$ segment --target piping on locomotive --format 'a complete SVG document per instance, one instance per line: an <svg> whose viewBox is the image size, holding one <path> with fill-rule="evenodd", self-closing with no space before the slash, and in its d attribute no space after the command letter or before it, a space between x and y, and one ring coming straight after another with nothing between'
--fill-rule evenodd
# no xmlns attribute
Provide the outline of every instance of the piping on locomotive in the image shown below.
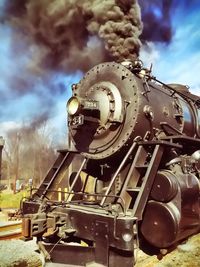
<svg viewBox="0 0 200 267"><path fill-rule="evenodd" d="M124 265L128 267L135 263L135 252L139 248L149 253L158 253L163 249L170 249L186 238L200 231L200 209L199 204L200 180L200 98L190 93L187 86L176 84L165 84L159 81L151 74L151 70L144 69L140 60L134 62L126 61L121 63L111 62L100 64L88 71L79 83L72 85L72 95L67 104L69 138L68 149L59 150L59 156L38 189L27 199L22 203L23 221L23 233L26 238L36 236L38 241L45 249L52 261L83 266L103 266L116 267ZM57 200L60 193L61 199Z"/></svg>

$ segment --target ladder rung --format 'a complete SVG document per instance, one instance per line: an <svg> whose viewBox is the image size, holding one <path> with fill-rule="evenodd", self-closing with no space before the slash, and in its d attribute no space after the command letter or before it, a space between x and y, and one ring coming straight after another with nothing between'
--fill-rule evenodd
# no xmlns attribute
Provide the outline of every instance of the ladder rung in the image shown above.
<svg viewBox="0 0 200 267"><path fill-rule="evenodd" d="M149 164L146 164L142 165L137 165L134 167L139 168L143 169L148 168Z"/></svg>
<svg viewBox="0 0 200 267"><path fill-rule="evenodd" d="M53 166L52 169L54 170L56 170L60 167L58 166Z"/></svg>
<svg viewBox="0 0 200 267"><path fill-rule="evenodd" d="M50 184L48 182L44 182L43 184L42 182L42 185L47 186Z"/></svg>
<svg viewBox="0 0 200 267"><path fill-rule="evenodd" d="M141 188L142 187L136 187L134 188L127 188L126 192L127 191L129 193L135 192L139 192Z"/></svg>

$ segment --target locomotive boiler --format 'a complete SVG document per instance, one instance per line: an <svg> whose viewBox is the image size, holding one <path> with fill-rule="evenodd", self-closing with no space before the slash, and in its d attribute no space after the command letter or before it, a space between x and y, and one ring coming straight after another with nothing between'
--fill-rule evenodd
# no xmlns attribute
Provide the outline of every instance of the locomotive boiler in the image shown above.
<svg viewBox="0 0 200 267"><path fill-rule="evenodd" d="M35 235L38 241L52 261L83 266L132 266L135 262L135 252L139 248L149 253L160 253L163 249L169 250L188 237L200 231L199 183L200 175L200 98L190 93L187 86L179 84L165 84L156 79L149 69L144 68L140 59L134 62L126 61L121 63L109 62L97 65L85 74L79 83L72 85L72 95L67 104L68 122L68 149L58 150L58 157L41 184L22 204L23 220L23 234L27 239Z"/></svg>

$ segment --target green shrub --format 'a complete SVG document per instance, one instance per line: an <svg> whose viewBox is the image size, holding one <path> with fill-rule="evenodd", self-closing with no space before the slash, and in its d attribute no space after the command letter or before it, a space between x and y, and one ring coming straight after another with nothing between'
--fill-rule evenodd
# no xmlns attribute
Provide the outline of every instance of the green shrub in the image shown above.
<svg viewBox="0 0 200 267"><path fill-rule="evenodd" d="M0 208L12 208L19 209L20 207L20 203L21 199L27 196L29 196L29 192L24 190L25 191L21 191L15 194L13 193L1 192L0 195Z"/></svg>

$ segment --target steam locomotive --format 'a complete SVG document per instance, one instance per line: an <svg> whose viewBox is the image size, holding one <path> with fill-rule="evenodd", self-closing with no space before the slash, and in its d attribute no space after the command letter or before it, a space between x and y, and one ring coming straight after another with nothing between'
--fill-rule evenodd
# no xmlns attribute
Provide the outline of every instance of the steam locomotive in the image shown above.
<svg viewBox="0 0 200 267"><path fill-rule="evenodd" d="M26 239L36 235L39 244L47 256L54 262L66 263L81 266L107 266L111 267L132 266L136 261L135 252L139 248L149 253L157 253L171 249L188 237L200 231L200 204L199 199L200 181L200 98L189 92L188 87L180 84L164 84L153 76L150 69L144 68L140 59L134 62L126 61L120 63L110 62L97 65L87 72L80 82L72 85L72 96L67 103L68 123L68 149L58 150L58 157L44 179L40 187L32 191L31 196L22 202L23 222L23 234Z"/></svg>

